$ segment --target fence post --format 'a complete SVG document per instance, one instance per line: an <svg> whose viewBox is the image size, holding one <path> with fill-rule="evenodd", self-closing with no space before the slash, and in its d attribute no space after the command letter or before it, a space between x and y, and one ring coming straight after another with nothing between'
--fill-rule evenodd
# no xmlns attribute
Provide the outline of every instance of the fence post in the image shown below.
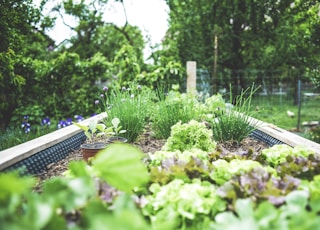
<svg viewBox="0 0 320 230"><path fill-rule="evenodd" d="M196 62L194 61L188 61L187 64L187 90L186 88L187 93L196 93Z"/></svg>
<svg viewBox="0 0 320 230"><path fill-rule="evenodd" d="M299 78L298 83L298 96L297 94L298 102L298 115L297 126L297 130L300 131L300 121L301 117L300 119L301 115L301 81Z"/></svg>

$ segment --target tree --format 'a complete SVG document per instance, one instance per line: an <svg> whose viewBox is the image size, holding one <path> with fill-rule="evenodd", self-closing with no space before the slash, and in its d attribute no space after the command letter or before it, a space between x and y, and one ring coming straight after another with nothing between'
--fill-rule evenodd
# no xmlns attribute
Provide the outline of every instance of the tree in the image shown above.
<svg viewBox="0 0 320 230"><path fill-rule="evenodd" d="M77 23L76 26L72 26L64 22L70 29L76 32L76 36L74 36L68 41L72 44L67 50L70 52L74 52L79 54L81 58L91 58L95 53L100 52L106 56L110 62L115 57L115 53L120 50L123 45L129 45L134 47L136 54L143 60L142 54L143 56L144 41L140 30L136 27L130 25L127 19L123 1L119 0L115 2L122 2L123 10L126 20L125 24L121 27L111 23L107 23L103 21L103 15L107 6L108 1L106 0L78 1L70 0L66 0L52 9L53 11L58 12L63 20L64 14L72 15Z"/></svg>
<svg viewBox="0 0 320 230"><path fill-rule="evenodd" d="M265 1L253 0L200 0L196 1L188 0L184 1L172 0L166 0L170 10L170 27L164 44L171 45L170 49L177 50L181 63L191 60L197 61L198 66L212 70L214 61L214 40L216 27L222 28L218 36L219 46L218 70L229 69L233 76L238 75L240 79L233 77L233 85L238 85L238 79L241 86L245 88L247 84L240 70L251 68L276 69L281 68L286 69L292 66L307 66L319 60L319 27L319 3L315 1L269 0Z"/></svg>
<svg viewBox="0 0 320 230"><path fill-rule="evenodd" d="M32 0L23 0L18 2L13 0L0 0L0 67L0 118L0 129L6 127L14 110L17 106L22 97L21 91L28 83L23 73L17 73L16 66L21 60L21 56L30 57L45 58L47 55L47 49L52 43L51 39L44 35L44 30L51 25L51 20L42 16L39 10L32 5Z"/></svg>

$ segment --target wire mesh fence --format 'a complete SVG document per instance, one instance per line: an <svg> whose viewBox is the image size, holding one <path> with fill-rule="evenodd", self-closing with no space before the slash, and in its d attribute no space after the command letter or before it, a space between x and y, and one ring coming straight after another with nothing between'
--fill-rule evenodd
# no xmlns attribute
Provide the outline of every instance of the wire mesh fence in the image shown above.
<svg viewBox="0 0 320 230"><path fill-rule="evenodd" d="M259 108L259 107L269 111L262 113L260 110L261 119L289 130L298 130L299 133L310 128L309 123L320 125L320 88L315 85L307 78L294 69L288 70L232 70L227 70L217 71L214 77L211 72L205 69L197 69L195 74L196 76L196 89L198 93L204 95L204 97L219 93L225 98L226 102L231 102L236 96L241 94L243 90L253 87L258 88L252 97L254 107Z"/></svg>
<svg viewBox="0 0 320 230"><path fill-rule="evenodd" d="M298 104L299 96L301 101L304 102L314 98L320 97L320 89L314 85L297 71L292 70L288 71L272 70L236 70L234 71L226 70L219 72L213 77L209 70L201 69L197 69L196 84L197 91L202 93L211 95L218 93L224 95L228 94L231 90L234 95L240 94L242 90L254 86L259 88L255 94L254 97L270 104L276 104L281 105L290 103L294 104Z"/></svg>

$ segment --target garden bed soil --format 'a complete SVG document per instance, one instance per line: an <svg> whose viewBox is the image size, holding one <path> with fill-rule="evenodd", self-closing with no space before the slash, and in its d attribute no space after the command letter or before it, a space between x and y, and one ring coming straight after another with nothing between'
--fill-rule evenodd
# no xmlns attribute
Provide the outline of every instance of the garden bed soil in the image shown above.
<svg viewBox="0 0 320 230"><path fill-rule="evenodd" d="M47 165L47 170L37 175L38 179L39 179L37 188L45 180L49 179L53 177L60 176L68 169L68 166L71 161L79 161L83 160L81 150L79 149L73 151L65 158L58 162ZM251 137L246 137L240 144L234 143L222 143L216 146L225 152L246 152L251 149L255 154L259 154L262 150L269 147L267 144ZM152 153L161 149L164 144L166 140L162 139L156 139L151 133L147 131L137 139L139 140L132 144L136 146L140 149L145 153Z"/></svg>

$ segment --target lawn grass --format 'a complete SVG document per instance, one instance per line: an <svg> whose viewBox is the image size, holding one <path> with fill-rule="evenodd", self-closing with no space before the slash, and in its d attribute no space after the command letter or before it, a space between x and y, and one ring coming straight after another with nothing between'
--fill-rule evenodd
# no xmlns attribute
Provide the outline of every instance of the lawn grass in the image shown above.
<svg viewBox="0 0 320 230"><path fill-rule="evenodd" d="M285 96L276 95L268 96L259 96L254 97L252 101L252 109L257 110L256 118L266 122L271 123L281 128L288 130L295 130L298 126L298 113L299 109L298 105L293 105L293 98L289 98ZM300 131L304 133L304 127L302 126L302 122L316 121L320 121L320 98L302 98L301 102L300 119ZM288 117L287 111L290 111L294 113L293 117Z"/></svg>

